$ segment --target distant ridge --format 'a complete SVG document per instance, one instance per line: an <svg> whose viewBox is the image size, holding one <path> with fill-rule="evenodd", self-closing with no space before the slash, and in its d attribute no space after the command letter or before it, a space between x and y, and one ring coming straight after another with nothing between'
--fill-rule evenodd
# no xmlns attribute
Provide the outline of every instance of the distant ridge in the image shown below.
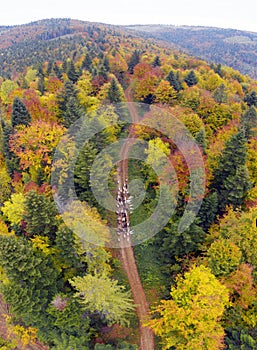
<svg viewBox="0 0 257 350"><path fill-rule="evenodd" d="M194 26L188 26L184 25L180 26L172 25L131 25L124 28L135 31L138 35L142 35L149 38L150 37L162 40L172 44L188 53L201 58L209 62L218 63L229 66L257 80L257 33L253 32L234 29L226 29L214 27Z"/></svg>

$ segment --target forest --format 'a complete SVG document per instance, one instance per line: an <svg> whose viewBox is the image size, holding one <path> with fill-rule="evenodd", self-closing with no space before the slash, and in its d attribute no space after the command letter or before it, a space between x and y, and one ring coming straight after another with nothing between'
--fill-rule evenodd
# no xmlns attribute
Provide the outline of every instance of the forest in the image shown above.
<svg viewBox="0 0 257 350"><path fill-rule="evenodd" d="M128 350L220 350L249 350L257 348L257 97L257 81L221 63L209 63L171 48L164 43L113 26L65 19L41 21L15 27L0 27L0 305L0 349L107 350L119 349ZM106 185L109 197L105 204ZM137 157L140 148L144 157ZM122 153L125 159L116 161Z"/></svg>
<svg viewBox="0 0 257 350"><path fill-rule="evenodd" d="M190 54L208 61L208 62L230 66L244 74L246 74L255 79L257 78L257 56L256 52L257 46L257 35L255 32L251 32L233 29L227 29L211 27L195 26L148 25L134 25L126 27L127 28L138 33L138 35L144 35L149 38L149 37L161 39Z"/></svg>

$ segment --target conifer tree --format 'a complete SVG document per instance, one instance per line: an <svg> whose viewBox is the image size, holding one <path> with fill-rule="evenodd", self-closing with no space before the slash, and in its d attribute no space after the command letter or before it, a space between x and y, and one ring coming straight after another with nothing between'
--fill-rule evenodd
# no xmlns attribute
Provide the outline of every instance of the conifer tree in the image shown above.
<svg viewBox="0 0 257 350"><path fill-rule="evenodd" d="M140 55L138 50L135 50L132 55L128 64L128 67L130 74L133 74L134 68L140 61Z"/></svg>
<svg viewBox="0 0 257 350"><path fill-rule="evenodd" d="M78 81L79 77L79 73L76 69L73 61L71 61L70 64L69 68L67 72L68 77L70 81L75 84Z"/></svg>
<svg viewBox="0 0 257 350"><path fill-rule="evenodd" d="M187 84L190 87L197 84L198 80L198 79L194 71L192 70L185 76L184 80Z"/></svg>
<svg viewBox="0 0 257 350"><path fill-rule="evenodd" d="M217 192L218 199L219 214L223 211L227 205L233 205L234 209L240 207L243 203L248 190L251 188L251 184L246 166L247 156L245 142L246 140L244 130L240 130L227 141L225 149L220 159L218 168L214 172L214 179L211 187Z"/></svg>
<svg viewBox="0 0 257 350"><path fill-rule="evenodd" d="M244 100L247 104L249 107L253 106L257 107L257 95L256 91L253 91L247 94L246 95L244 99Z"/></svg>
<svg viewBox="0 0 257 350"><path fill-rule="evenodd" d="M47 236L53 241L55 237L57 229L58 223L56 218L57 210L54 202L52 201L43 194L39 194L35 191L31 191L26 195L25 208L25 214L24 219L26 223L26 231L31 238L35 235Z"/></svg>
<svg viewBox="0 0 257 350"><path fill-rule="evenodd" d="M0 264L9 282L2 286L1 290L4 296L5 301L10 304L11 310L17 317L21 318L25 325L43 329L49 326L50 318L46 311L48 305L51 301L53 297L57 292L58 278L58 273L50 256L46 256L39 248L34 249L31 243L22 238L18 238L14 236L0 236L0 247L1 253L0 260Z"/></svg>
<svg viewBox="0 0 257 350"><path fill-rule="evenodd" d="M242 115L241 120L241 124L243 127L245 131L245 135L246 139L248 139L256 135L257 121L257 115L256 110L253 105Z"/></svg>
<svg viewBox="0 0 257 350"><path fill-rule="evenodd" d="M90 54L88 52L85 56L85 57L82 63L82 69L84 69L90 71L91 71L92 67L92 58Z"/></svg>
<svg viewBox="0 0 257 350"><path fill-rule="evenodd" d="M179 74L177 71L176 76L173 71L170 71L166 79L177 92L179 92L182 88L181 82L180 81Z"/></svg>
<svg viewBox="0 0 257 350"><path fill-rule="evenodd" d="M160 67L161 65L160 57L158 56L156 56L153 62L153 67Z"/></svg>
<svg viewBox="0 0 257 350"><path fill-rule="evenodd" d="M109 99L111 103L118 103L122 101L122 97L120 89L115 79L112 79L111 82L110 87L108 91L108 99Z"/></svg>
<svg viewBox="0 0 257 350"><path fill-rule="evenodd" d="M23 102L17 97L15 97L12 108L12 117L11 115L12 126L15 127L18 125L29 125L31 121L31 116Z"/></svg>

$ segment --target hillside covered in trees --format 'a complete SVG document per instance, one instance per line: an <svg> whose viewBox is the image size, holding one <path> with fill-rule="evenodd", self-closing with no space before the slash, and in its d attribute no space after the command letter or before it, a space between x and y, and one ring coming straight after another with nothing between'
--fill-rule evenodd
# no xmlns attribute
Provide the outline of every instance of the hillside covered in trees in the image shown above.
<svg viewBox="0 0 257 350"><path fill-rule="evenodd" d="M238 30L207 27L176 26L168 25L142 25L138 26L129 26L129 28L142 35L142 33L148 37L157 38L173 45L188 53L206 60L210 63L222 64L232 67L237 70L239 70L242 74L246 74L255 79L257 79L257 33Z"/></svg>
<svg viewBox="0 0 257 350"><path fill-rule="evenodd" d="M1 108L0 147L0 304L7 311L0 314L0 349L51 349L55 350L170 349L182 350L257 349L257 137L256 133L257 111L257 82L233 69L219 64L210 64L149 39L145 39L112 26L64 19L41 21L21 26L0 28L0 104ZM139 244L132 244L140 240L136 231L127 238L130 244L121 246L122 237L114 233L116 245L112 243L113 228L119 227L119 194L123 197L126 184L119 188L122 177L128 177L128 185L134 183L134 194L129 199L134 207L127 209L131 227L139 225L154 213L160 198L166 198L160 209L160 217L174 204L169 188L177 182L175 211L157 234ZM123 138L139 139L146 161L132 157L118 165L113 153L102 153ZM192 173L205 177L205 191L197 200L203 201L193 221L181 231L180 224L188 204L195 204L191 197ZM174 140L167 136L174 129L174 120L185 128L197 147L188 150L198 150L204 169L204 175L199 172L198 165L187 161L194 158L194 154L185 154L186 141L174 132ZM103 193L106 173L109 191L118 209L111 210L98 200L94 187ZM83 130L90 130L94 135L77 150L85 136ZM56 196L67 202L69 206L61 208L56 205ZM70 177L77 199L70 200ZM133 150L133 144L126 148L120 150L125 153ZM157 112L162 110L160 126ZM97 170L100 175L91 177ZM131 123L126 121L131 113Z"/></svg>

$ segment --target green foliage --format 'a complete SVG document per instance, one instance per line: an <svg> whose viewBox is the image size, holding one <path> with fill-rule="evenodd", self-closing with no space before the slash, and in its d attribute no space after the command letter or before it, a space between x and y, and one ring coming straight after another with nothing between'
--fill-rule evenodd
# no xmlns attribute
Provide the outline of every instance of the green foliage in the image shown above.
<svg viewBox="0 0 257 350"><path fill-rule="evenodd" d="M228 96L226 92L226 88L224 84L222 84L216 88L213 93L213 97L216 102L220 104L222 103L226 103L228 99Z"/></svg>
<svg viewBox="0 0 257 350"><path fill-rule="evenodd" d="M133 309L131 297L129 292L124 291L124 287L119 285L117 281L111 279L105 275L87 275L83 277L76 277L70 280L71 285L77 290L76 296L83 307L91 312L97 312L108 324L118 323L122 325L128 325L128 315Z"/></svg>
<svg viewBox="0 0 257 350"><path fill-rule="evenodd" d="M156 237L156 242L159 247L159 252L160 260L162 264L161 269L166 275L170 277L172 271L174 271L178 258L182 259L181 258L186 255L198 251L200 243L202 243L205 237L205 233L201 227L194 223L186 230L180 233L178 232L179 220L169 223L162 232L159 233Z"/></svg>
<svg viewBox="0 0 257 350"><path fill-rule="evenodd" d="M82 117L83 113L81 106L79 104L77 97L77 92L73 84L70 80L67 80L64 85L63 91L58 95L58 102L60 111L59 116L62 122L65 127L68 127L81 117Z"/></svg>
<svg viewBox="0 0 257 350"><path fill-rule="evenodd" d="M22 101L17 97L14 100L12 108L12 114L11 118L12 122L12 126L15 127L18 125L29 125L31 121L31 117L26 107Z"/></svg>
<svg viewBox="0 0 257 350"><path fill-rule="evenodd" d="M179 74L178 71L175 75L174 71L170 71L167 77L166 78L166 79L174 89L178 92L181 90L182 90L182 84L180 80Z"/></svg>
<svg viewBox="0 0 257 350"><path fill-rule="evenodd" d="M79 78L79 73L77 72L73 61L71 61L69 67L68 71L67 72L68 77L71 82L75 84L78 80Z"/></svg>
<svg viewBox="0 0 257 350"><path fill-rule="evenodd" d="M56 253L56 257L58 265L64 270L65 280L74 276L74 274L78 273L79 269L84 267L83 265L79 258L78 253L76 247L76 239L74 234L66 225L62 224L59 227L56 233L55 247ZM85 264L84 268L85 270Z"/></svg>
<svg viewBox="0 0 257 350"><path fill-rule="evenodd" d="M197 84L198 80L198 79L194 71L192 70L185 76L184 80L187 84L190 87Z"/></svg>
<svg viewBox="0 0 257 350"><path fill-rule="evenodd" d="M159 56L157 55L154 59L153 63L153 67L160 67L161 65L161 61Z"/></svg>
<svg viewBox="0 0 257 350"><path fill-rule="evenodd" d="M0 261L0 265L3 269L8 280L1 287L2 292L5 300L11 307L12 312L18 317L21 318L26 325L44 329L49 323L49 317L46 312L47 306L57 292L58 278L58 273L53 264L51 257L47 256L38 249L33 249L32 245L22 238L17 238L13 236L0 236L0 246L1 252Z"/></svg>
<svg viewBox="0 0 257 350"><path fill-rule="evenodd" d="M52 331L52 342L56 345L52 348L58 350L65 349L69 350L78 349L88 349L91 332L89 324L91 320L83 314L83 310L79 304L75 299L63 294L57 294L53 299L47 311L53 318L53 326L57 327L58 331Z"/></svg>
<svg viewBox="0 0 257 350"><path fill-rule="evenodd" d="M132 55L128 64L128 67L130 74L133 74L134 70L134 68L140 61L140 54L138 50L135 50L132 54Z"/></svg>
<svg viewBox="0 0 257 350"><path fill-rule="evenodd" d="M229 274L236 269L239 265L241 261L242 257L242 252L233 241L226 239L220 239L212 243L212 244L208 250L207 254L208 258L208 265L215 276L225 276Z"/></svg>
<svg viewBox="0 0 257 350"><path fill-rule="evenodd" d="M240 207L243 203L248 190L251 188L251 184L246 166L246 162L247 156L245 142L245 135L243 131L238 131L238 133L234 135L226 142L226 146L220 159L218 168L214 172L214 177L212 185L212 188L216 190L218 197L218 201L219 211L222 212L227 205L233 205L234 209Z"/></svg>
<svg viewBox="0 0 257 350"><path fill-rule="evenodd" d="M257 107L257 95L256 91L251 91L250 93L246 94L244 100L250 108L252 105L253 107Z"/></svg>
<svg viewBox="0 0 257 350"><path fill-rule="evenodd" d="M122 95L121 89L118 85L115 79L112 79L110 85L107 96L110 101L110 103L118 103L122 101L123 100Z"/></svg>
<svg viewBox="0 0 257 350"><path fill-rule="evenodd" d="M257 114L255 108L252 106L242 115L241 120L241 124L243 127L245 132L245 136L247 140L248 139L251 137L256 136L257 120Z"/></svg>
<svg viewBox="0 0 257 350"><path fill-rule="evenodd" d="M44 195L40 194L35 191L31 191L26 195L25 206L25 210L24 219L26 223L26 231L31 238L36 235L47 236L53 241L54 240L57 229L58 222L56 216L57 214L57 210L54 202Z"/></svg>
<svg viewBox="0 0 257 350"><path fill-rule="evenodd" d="M242 329L236 330L237 329L228 330L225 338L225 344L229 350L252 350L257 348L257 332L256 330L252 331L250 331Z"/></svg>

